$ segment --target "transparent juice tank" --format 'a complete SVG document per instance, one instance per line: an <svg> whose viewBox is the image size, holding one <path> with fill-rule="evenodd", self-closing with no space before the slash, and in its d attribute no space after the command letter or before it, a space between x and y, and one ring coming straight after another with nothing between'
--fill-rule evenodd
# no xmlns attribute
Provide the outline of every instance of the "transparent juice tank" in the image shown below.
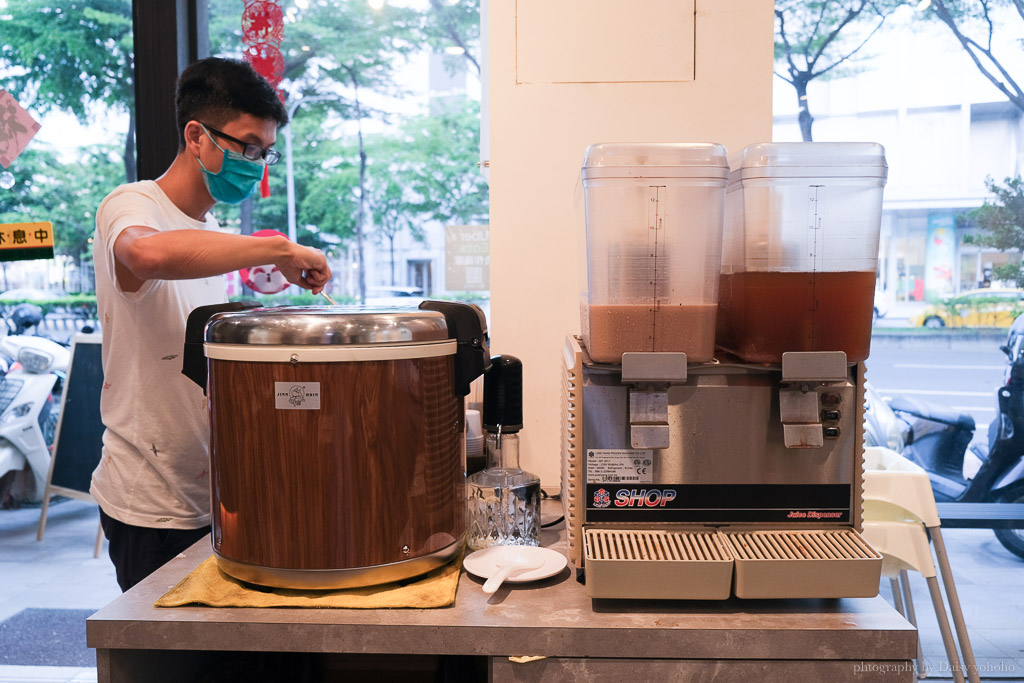
<svg viewBox="0 0 1024 683"><path fill-rule="evenodd" d="M717 345L749 362L778 363L786 351L845 351L848 361L865 360L869 352L883 191L888 172L883 147L874 143L760 143L746 147L735 160L727 195L717 333Z"/></svg>
<svg viewBox="0 0 1024 683"><path fill-rule="evenodd" d="M689 361L706 362L713 358L720 267L724 205L729 170L725 147L710 143L600 143L588 147L582 172L586 211L587 287L581 301L582 339L593 361L619 363L625 351L659 351L686 352Z"/></svg>

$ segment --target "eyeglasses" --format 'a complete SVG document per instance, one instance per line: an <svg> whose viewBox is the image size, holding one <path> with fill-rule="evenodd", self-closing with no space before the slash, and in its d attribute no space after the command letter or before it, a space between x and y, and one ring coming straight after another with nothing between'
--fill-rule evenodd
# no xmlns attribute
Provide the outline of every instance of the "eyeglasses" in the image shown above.
<svg viewBox="0 0 1024 683"><path fill-rule="evenodd" d="M281 159L281 153L272 148L264 148L254 144L245 142L211 127L209 125L200 123L209 132L217 136L235 143L243 147L242 156L249 160L254 161L263 160L269 167L275 164Z"/></svg>

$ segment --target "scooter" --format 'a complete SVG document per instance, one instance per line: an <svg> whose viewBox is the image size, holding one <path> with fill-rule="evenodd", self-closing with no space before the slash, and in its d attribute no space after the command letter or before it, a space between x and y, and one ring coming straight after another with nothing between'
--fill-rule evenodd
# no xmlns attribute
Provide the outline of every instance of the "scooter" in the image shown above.
<svg viewBox="0 0 1024 683"><path fill-rule="evenodd" d="M55 398L60 396L60 386L70 361L70 351L53 340L22 334L27 329L38 323L42 313L37 307L27 309L16 307L0 330L7 333L0 341L0 359L8 368L0 382L0 508L16 507L24 502L37 502L42 499L51 458L50 446L53 442L59 412Z"/></svg>
<svg viewBox="0 0 1024 683"><path fill-rule="evenodd" d="M888 407L909 426L902 455L926 469L937 502L991 502L1024 503L1024 315L1011 326L1007 343L1000 348L1009 358L1004 374L1004 385L996 389L997 415L988 427L987 440L973 441L976 424L971 415L948 410L920 401L897 397L888 402ZM1001 529L993 529L998 539L1010 552L1024 558L1024 529Z"/></svg>

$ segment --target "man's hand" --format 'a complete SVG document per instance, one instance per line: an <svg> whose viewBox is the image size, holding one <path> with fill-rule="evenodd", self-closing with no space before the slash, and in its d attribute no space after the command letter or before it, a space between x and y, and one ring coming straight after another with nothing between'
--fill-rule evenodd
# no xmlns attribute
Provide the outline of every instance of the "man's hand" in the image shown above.
<svg viewBox="0 0 1024 683"><path fill-rule="evenodd" d="M332 275L330 268L321 250L288 242L290 248L284 257L274 262L288 281L303 288L311 290L313 294L319 294Z"/></svg>

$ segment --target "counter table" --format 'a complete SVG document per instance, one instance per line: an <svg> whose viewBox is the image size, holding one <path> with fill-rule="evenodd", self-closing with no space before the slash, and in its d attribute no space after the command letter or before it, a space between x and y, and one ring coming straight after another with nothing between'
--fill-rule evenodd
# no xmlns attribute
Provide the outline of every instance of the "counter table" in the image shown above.
<svg viewBox="0 0 1024 683"><path fill-rule="evenodd" d="M492 597L481 592L482 581L463 572L454 607L429 610L383 610L183 607L155 608L152 604L211 554L208 536L87 620L87 643L97 650L98 682L221 680L221 673L266 665L267 657L294 670L292 680L365 680L351 674L362 670L366 680L432 680L429 668L443 665L447 680L537 681L644 680L912 681L917 631L882 598L829 600L721 601L592 601L567 569L557 576L535 583L502 586ZM540 656L545 658L523 663L510 661L513 656Z"/></svg>

